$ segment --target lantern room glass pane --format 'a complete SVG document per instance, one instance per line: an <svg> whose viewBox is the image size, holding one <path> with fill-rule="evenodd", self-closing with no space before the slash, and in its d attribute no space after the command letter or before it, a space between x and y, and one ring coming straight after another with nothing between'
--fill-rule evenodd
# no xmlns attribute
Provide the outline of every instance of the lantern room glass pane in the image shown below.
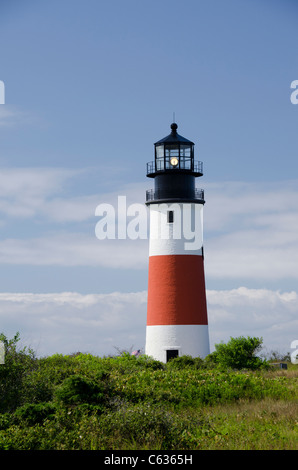
<svg viewBox="0 0 298 470"><path fill-rule="evenodd" d="M156 158L163 158L164 156L164 145L158 145L160 146L156 146Z"/></svg>
<svg viewBox="0 0 298 470"><path fill-rule="evenodd" d="M165 148L165 156L168 157L179 157L179 146L175 145L167 145Z"/></svg>
<svg viewBox="0 0 298 470"><path fill-rule="evenodd" d="M166 157L168 158L165 158L165 169L171 169L173 168L171 164L170 163L170 157Z"/></svg>
<svg viewBox="0 0 298 470"><path fill-rule="evenodd" d="M183 143L180 147L180 155L184 157L191 157L191 146L189 145L183 145Z"/></svg>
<svg viewBox="0 0 298 470"><path fill-rule="evenodd" d="M161 171L164 170L164 145L159 145L161 146L156 146L156 169L157 171Z"/></svg>
<svg viewBox="0 0 298 470"><path fill-rule="evenodd" d="M156 162L156 169L157 171L161 171L164 170L164 159L157 159Z"/></svg>
<svg viewBox="0 0 298 470"><path fill-rule="evenodd" d="M183 169L187 170L191 170L191 158L188 158L180 157L180 168Z"/></svg>

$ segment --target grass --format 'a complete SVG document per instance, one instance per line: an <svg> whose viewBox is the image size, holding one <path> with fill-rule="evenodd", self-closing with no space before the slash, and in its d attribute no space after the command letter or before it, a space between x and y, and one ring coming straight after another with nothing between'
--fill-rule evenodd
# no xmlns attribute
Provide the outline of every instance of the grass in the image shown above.
<svg viewBox="0 0 298 470"><path fill-rule="evenodd" d="M217 450L297 450L297 440L298 426L297 405L292 402L280 400L265 399L257 402L240 402L235 404L221 405L209 408L204 410L204 414L211 423L214 430L214 435L212 439L201 439L200 444L202 449Z"/></svg>

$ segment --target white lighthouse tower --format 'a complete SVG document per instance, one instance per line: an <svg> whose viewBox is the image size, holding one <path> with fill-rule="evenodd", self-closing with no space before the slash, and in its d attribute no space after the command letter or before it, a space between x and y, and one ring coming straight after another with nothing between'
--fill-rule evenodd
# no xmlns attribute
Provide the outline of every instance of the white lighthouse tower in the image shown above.
<svg viewBox="0 0 298 470"><path fill-rule="evenodd" d="M202 162L194 161L194 143L177 134L178 125L174 122L171 126L171 134L155 143L155 161L147 164L147 176L154 179L154 189L146 191L146 202L150 210L150 229L147 319L145 353L163 362L178 356L185 355L204 358L209 352L209 338L204 269L203 236L203 217L204 191L195 187L195 178L203 175Z"/></svg>

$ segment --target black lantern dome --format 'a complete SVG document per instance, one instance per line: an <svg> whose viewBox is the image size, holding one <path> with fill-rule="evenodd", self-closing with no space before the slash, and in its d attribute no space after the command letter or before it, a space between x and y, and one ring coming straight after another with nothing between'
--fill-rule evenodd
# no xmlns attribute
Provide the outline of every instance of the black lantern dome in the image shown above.
<svg viewBox="0 0 298 470"><path fill-rule="evenodd" d="M176 171L186 173L190 173L196 176L203 176L202 162L194 161L194 143L180 135L176 132L178 127L176 123L171 123L171 134L155 143L155 161L147 163L147 177L154 177L161 172L169 172Z"/></svg>
<svg viewBox="0 0 298 470"><path fill-rule="evenodd" d="M195 187L195 178L203 175L203 166L202 162L194 160L194 143L178 134L177 129L178 127L176 123L171 123L171 134L160 140L155 143L155 160L151 162L147 163L147 177L154 178L154 190L148 190L146 193L146 204L172 201L181 201L194 202L204 204L204 191Z"/></svg>

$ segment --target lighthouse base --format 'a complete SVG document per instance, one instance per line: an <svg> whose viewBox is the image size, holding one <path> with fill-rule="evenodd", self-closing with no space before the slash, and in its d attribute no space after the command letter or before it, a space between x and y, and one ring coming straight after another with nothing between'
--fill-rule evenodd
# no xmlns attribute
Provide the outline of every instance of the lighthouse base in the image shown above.
<svg viewBox="0 0 298 470"><path fill-rule="evenodd" d="M151 325L146 327L146 343L145 354L151 356L155 359L165 363L171 358L184 355L189 355L193 357L199 357L204 358L210 353L209 340L208 325Z"/></svg>

